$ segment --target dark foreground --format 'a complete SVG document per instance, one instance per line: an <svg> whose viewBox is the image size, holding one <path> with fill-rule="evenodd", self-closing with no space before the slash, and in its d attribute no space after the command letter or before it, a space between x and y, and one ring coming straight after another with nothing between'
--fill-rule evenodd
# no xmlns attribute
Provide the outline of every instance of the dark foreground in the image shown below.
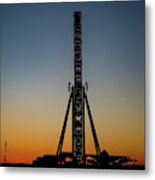
<svg viewBox="0 0 155 180"><path fill-rule="evenodd" d="M119 170L145 170L145 166L136 165L122 166L110 167L112 166L106 167L102 167L87 165L82 166L78 167L73 166L69 165L63 165L49 166L45 165L47 166L35 166L31 164L21 164L23 163L18 164L6 163L7 164L2 163L1 166L2 167L26 167L41 168L65 168L69 169L67 168L78 169L104 169Z"/></svg>
<svg viewBox="0 0 155 180"><path fill-rule="evenodd" d="M136 163L137 161L136 160L131 158L128 156L110 155L104 150L100 155L100 156L89 154L85 155L85 159L83 164L78 165L74 163L72 153L68 152L62 152L60 156L52 155L43 155L42 157L38 157L34 160L33 160L32 164L27 164L19 163L21 164L7 163L2 163L1 166L6 167L25 167L44 168L65 168L84 169L109 169L128 170L145 170L145 166L143 165L137 165Z"/></svg>

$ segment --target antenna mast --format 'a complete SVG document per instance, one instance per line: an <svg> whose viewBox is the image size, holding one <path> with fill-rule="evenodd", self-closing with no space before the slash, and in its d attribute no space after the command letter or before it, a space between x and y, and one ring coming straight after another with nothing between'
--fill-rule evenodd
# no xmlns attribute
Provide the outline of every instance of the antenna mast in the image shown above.
<svg viewBox="0 0 155 180"><path fill-rule="evenodd" d="M6 165L7 161L7 154L8 150L7 149L7 141L5 141L4 148L5 148L4 151L4 162Z"/></svg>

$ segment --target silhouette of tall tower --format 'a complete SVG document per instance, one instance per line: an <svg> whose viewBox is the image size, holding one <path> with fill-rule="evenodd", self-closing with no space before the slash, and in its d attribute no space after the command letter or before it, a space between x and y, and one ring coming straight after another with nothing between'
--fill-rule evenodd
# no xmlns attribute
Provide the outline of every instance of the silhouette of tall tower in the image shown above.
<svg viewBox="0 0 155 180"><path fill-rule="evenodd" d="M70 107L72 101L72 161L75 166L79 166L85 164L86 153L85 150L85 106L86 106L88 113L89 118L92 132L94 140L96 151L96 153L99 158L100 154L100 149L95 129L91 112L87 97L86 92L88 88L88 84L86 82L84 87L82 80L82 24L81 20L82 14L80 11L75 11L74 14L74 84L71 88L69 82L69 88L67 89L71 90L70 96L67 107L66 113L62 130L58 146L57 153L57 157L60 157L62 152L63 142L67 123Z"/></svg>
<svg viewBox="0 0 155 180"><path fill-rule="evenodd" d="M73 86L69 81L68 88L70 94L67 106L66 112L60 137L56 156L51 155L47 155L38 158L33 162L33 166L42 167L69 167L82 168L86 167L91 168L112 168L117 169L122 168L124 163L136 161L127 156L119 156L115 155L111 156L108 154L106 150L100 151L100 148L95 128L91 111L87 96L88 86L87 81L83 86L82 75L82 20L81 22L82 14L80 11L75 11L74 14L74 82ZM85 147L85 110L87 110L91 129L95 146L96 154L87 154ZM72 106L72 152L62 152L63 144L68 120L69 112Z"/></svg>
<svg viewBox="0 0 155 180"><path fill-rule="evenodd" d="M81 12L74 12L74 80L73 99L73 109L72 128L72 149L74 161L78 161L76 162L81 163L84 161L85 151L85 140L84 121L84 98L82 83L82 41L81 22Z"/></svg>

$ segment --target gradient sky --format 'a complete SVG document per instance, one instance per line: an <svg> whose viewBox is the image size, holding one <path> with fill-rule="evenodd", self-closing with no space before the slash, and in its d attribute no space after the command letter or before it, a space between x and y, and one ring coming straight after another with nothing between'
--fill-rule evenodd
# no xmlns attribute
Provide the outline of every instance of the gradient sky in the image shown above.
<svg viewBox="0 0 155 180"><path fill-rule="evenodd" d="M29 163L37 157L46 154L55 154L56 152L67 104L69 94L67 90L67 85L69 81L73 82L73 11L78 10L82 11L83 60L83 81L87 81L89 85L89 89L88 96L101 149L106 149L111 155L128 155L138 160L139 165L144 163L144 56L144 15L144 1L137 1L133 2L109 2L87 3L67 3L25 4L0 5L1 50L1 153L2 161L4 154L4 142L7 140L8 148L7 162L27 162ZM90 126L86 117L86 151L93 154L95 150L91 135ZM64 151L71 150L71 114L65 138Z"/></svg>

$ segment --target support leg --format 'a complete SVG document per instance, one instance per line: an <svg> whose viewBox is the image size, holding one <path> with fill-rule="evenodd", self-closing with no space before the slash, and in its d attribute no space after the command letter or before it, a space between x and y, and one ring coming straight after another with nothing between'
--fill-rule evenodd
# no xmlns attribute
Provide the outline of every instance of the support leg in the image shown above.
<svg viewBox="0 0 155 180"><path fill-rule="evenodd" d="M97 136L95 128L93 121L93 120L90 108L88 101L87 95L86 94L84 90L84 97L86 104L87 109L90 122L92 132L94 140L96 152L99 158L101 151L100 153L100 148Z"/></svg>
<svg viewBox="0 0 155 180"><path fill-rule="evenodd" d="M61 136L60 137L58 146L57 151L57 157L61 154L63 145L64 137L67 123L70 107L70 106L73 94L73 90L70 95L68 103L65 117L62 130L61 132Z"/></svg>

